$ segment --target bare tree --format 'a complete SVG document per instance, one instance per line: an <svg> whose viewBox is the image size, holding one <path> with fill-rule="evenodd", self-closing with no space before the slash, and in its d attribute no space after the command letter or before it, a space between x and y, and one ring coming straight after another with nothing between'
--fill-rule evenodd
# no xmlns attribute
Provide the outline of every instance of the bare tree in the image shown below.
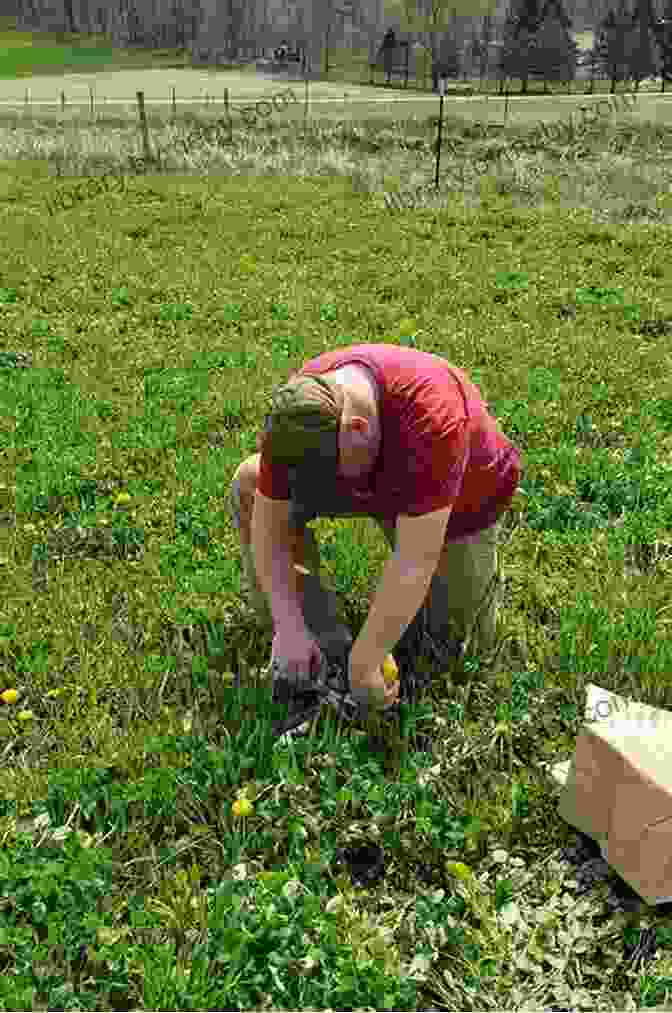
<svg viewBox="0 0 672 1013"><path fill-rule="evenodd" d="M326 13L326 25L324 43L324 70L325 76L329 71L329 56L330 44L334 36L343 40L345 21L354 19L355 13L355 0L324 0L327 8Z"/></svg>

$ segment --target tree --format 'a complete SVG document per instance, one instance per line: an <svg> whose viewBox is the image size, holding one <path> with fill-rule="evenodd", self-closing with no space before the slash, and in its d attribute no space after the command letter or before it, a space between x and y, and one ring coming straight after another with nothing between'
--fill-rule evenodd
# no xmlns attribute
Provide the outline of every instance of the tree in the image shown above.
<svg viewBox="0 0 672 1013"><path fill-rule="evenodd" d="M619 0L618 10L610 10L600 25L595 50L596 55L611 80L610 93L614 94L616 82L625 80L630 76L632 65L633 28L636 16L627 10L627 0Z"/></svg>
<svg viewBox="0 0 672 1013"><path fill-rule="evenodd" d="M44 31L73 34L105 32L111 36L114 43L120 45L131 44L184 46L196 30L200 19L200 0L172 0L167 14L164 6L159 17L156 4L151 4L146 0L116 0L112 3L91 3L81 0L19 0L17 12L17 28L21 30Z"/></svg>
<svg viewBox="0 0 672 1013"><path fill-rule="evenodd" d="M325 59L324 62L324 70L325 76L329 71L329 50L330 40L334 25L340 22L342 26L348 19L353 20L355 13L355 4L354 0L323 0L327 5L326 27L325 31L324 48Z"/></svg>
<svg viewBox="0 0 672 1013"><path fill-rule="evenodd" d="M432 63L432 86L434 91L438 91L439 76L455 79L459 76L461 69L461 59L455 35L447 32L434 49Z"/></svg>
<svg viewBox="0 0 672 1013"><path fill-rule="evenodd" d="M493 18L489 15L485 15L482 20L479 42L479 71L480 87L482 87L484 77L488 74L490 58L490 49L493 38Z"/></svg>
<svg viewBox="0 0 672 1013"><path fill-rule="evenodd" d="M575 78L578 55L578 47L568 33L565 25L556 17L547 17L541 24L534 37L536 45L532 50L530 68L530 76L543 80L546 91L547 81L559 81L570 82Z"/></svg>
<svg viewBox="0 0 672 1013"><path fill-rule="evenodd" d="M652 7L651 0L640 0L641 6L646 14L646 18L651 30L657 51L658 63L658 69L661 75L661 84L662 92L665 93L665 84L672 79L672 0L667 0L660 18L656 16Z"/></svg>
<svg viewBox="0 0 672 1013"><path fill-rule="evenodd" d="M202 0L198 28L191 43L192 53L226 50L227 56L234 60L240 57L244 42L249 39L249 23L253 18L254 6L245 0Z"/></svg>
<svg viewBox="0 0 672 1013"><path fill-rule="evenodd" d="M504 38L500 59L500 92L505 77L519 78L522 82L522 93L526 95L529 78L573 80L575 74L578 48L570 34L571 20L565 12L559 0L547 0L541 12L535 0L522 0L522 5L516 10L509 11L504 28Z"/></svg>
<svg viewBox="0 0 672 1013"><path fill-rule="evenodd" d="M388 17L397 19L403 32L416 40L427 52L431 53L433 86L437 87L439 73L454 75L460 72L461 54L469 34L469 26L480 15L494 13L497 0L481 0L470 6L463 0L385 0L385 10Z"/></svg>
<svg viewBox="0 0 672 1013"><path fill-rule="evenodd" d="M636 11L636 18L630 69L636 83L635 87L638 92L640 80L655 76L657 72L659 60L654 50L655 42L653 27L649 20L648 13L644 3L639 2Z"/></svg>
<svg viewBox="0 0 672 1013"><path fill-rule="evenodd" d="M665 90L665 83L672 80L672 18L663 18L658 21L654 30L657 44L659 48L661 64L661 89L664 94Z"/></svg>

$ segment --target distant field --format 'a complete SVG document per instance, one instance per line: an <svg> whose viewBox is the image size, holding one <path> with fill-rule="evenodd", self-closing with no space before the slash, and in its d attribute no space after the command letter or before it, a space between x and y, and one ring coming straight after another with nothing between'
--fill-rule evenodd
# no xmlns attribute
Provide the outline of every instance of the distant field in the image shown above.
<svg viewBox="0 0 672 1013"><path fill-rule="evenodd" d="M173 88L177 111L210 112L220 118L225 112L224 93L227 88L232 118L242 121L241 107L261 102L261 117L287 121L300 120L305 116L306 88L303 82L264 76L250 68L192 67L187 50L131 51L113 47L105 37L16 33L8 19L0 19L0 115L29 112L42 117L60 116L61 91L71 115L89 114L92 87L96 115L137 116L137 91L143 91L148 115L153 118L171 115ZM349 51L331 52L329 80L311 81L308 87L308 117L334 121L395 117L412 119L438 113L439 97L422 88L422 82L409 80L409 89L361 83L367 79L365 54ZM565 120L578 111L579 105L596 105L602 94L609 92L609 81L598 82L594 96L585 95L585 82L572 84L572 93L519 95L514 82L508 103L499 95L496 81L487 83L489 93L463 94L466 90L479 88L478 82L455 82L444 108L447 113L470 122L529 124ZM627 105L612 97L612 113L620 119L665 123L669 122L669 97L648 84L641 86L637 99ZM592 45L592 32L575 36L582 49ZM278 94L291 87L284 109ZM533 92L539 92L541 84L533 84Z"/></svg>
<svg viewBox="0 0 672 1013"><path fill-rule="evenodd" d="M2 18L0 22L0 80L38 73L62 73L64 69L86 69L100 67L110 63L113 58L113 47L104 40L95 36L71 36L48 33L17 32L11 25L12 19Z"/></svg>
<svg viewBox="0 0 672 1013"><path fill-rule="evenodd" d="M117 70L85 74L48 75L0 83L0 107L5 113L22 115L27 94L33 113L41 117L60 116L60 93L64 92L67 108L87 117L92 86L96 115L137 116L136 91L143 91L149 116L162 118L170 115L173 87L178 112L187 108L222 117L225 111L224 92L227 87L232 118L241 121L241 107L264 102L262 114L275 122L303 119L307 89L302 82L273 79L248 71L162 68ZM329 120L350 120L394 116L404 120L427 116L439 112L439 97L430 93L420 94L335 81L313 81L308 84L308 117ZM571 115L578 115L580 105L596 106L605 94L588 96L582 93L567 95L510 95L507 110L505 98L497 95L452 95L444 105L445 115L494 124L503 123L506 111L507 122L525 124L568 120ZM610 100L611 116L623 121L647 121L659 124L670 122L672 95L640 89L640 94L624 103L620 92ZM283 107L277 98L284 92L290 101Z"/></svg>

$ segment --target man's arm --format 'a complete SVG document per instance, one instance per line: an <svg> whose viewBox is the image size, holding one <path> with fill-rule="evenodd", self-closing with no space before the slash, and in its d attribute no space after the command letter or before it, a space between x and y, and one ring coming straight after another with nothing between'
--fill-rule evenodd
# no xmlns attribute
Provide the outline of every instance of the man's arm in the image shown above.
<svg viewBox="0 0 672 1013"><path fill-rule="evenodd" d="M255 494L251 525L251 541L257 578L262 589L269 599L275 631L306 629L302 608L303 576L295 569L295 562L303 563L302 553L297 553L297 538L289 529L289 513L290 501L278 501L267 498L256 490Z"/></svg>
<svg viewBox="0 0 672 1013"><path fill-rule="evenodd" d="M377 669L392 651L424 602L439 561L444 542L446 526L453 506L417 518L402 516L397 519L395 552L387 561L366 621L351 651L351 671L364 677Z"/></svg>

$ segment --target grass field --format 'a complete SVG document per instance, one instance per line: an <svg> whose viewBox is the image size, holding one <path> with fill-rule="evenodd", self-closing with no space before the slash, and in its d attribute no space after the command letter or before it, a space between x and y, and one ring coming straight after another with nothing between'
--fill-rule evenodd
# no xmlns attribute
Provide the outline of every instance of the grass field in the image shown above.
<svg viewBox="0 0 672 1013"><path fill-rule="evenodd" d="M128 119L56 124L39 116L0 123L0 589L0 693L0 703L1 1009L606 1010L665 1008L672 984L670 907L613 906L625 893L612 872L584 894L563 848L571 842L546 765L572 754L589 682L669 709L672 492L672 397L667 369L672 318L668 233L670 142L665 127L616 107L585 125L490 127L451 113L444 124L439 190L433 190L436 112L393 120L294 123L277 116L264 126L225 128L214 114L151 122L152 164L145 165L137 125ZM253 450L267 394L306 358L359 341L397 341L438 353L467 369L524 455L525 477L505 527L500 644L491 658L468 654L449 672L436 672L432 688L376 749L365 728L342 728L326 713L305 737L277 746L270 739L269 639L242 602L238 548L225 503L234 467ZM371 521L316 521L326 580L337 590L354 636L361 629L387 550ZM632 954L646 928L656 929L656 948L646 959ZM408 749L414 730L430 738L431 753ZM233 809L241 795L252 803L247 817ZM358 859L372 875L363 885L356 879Z"/></svg>

